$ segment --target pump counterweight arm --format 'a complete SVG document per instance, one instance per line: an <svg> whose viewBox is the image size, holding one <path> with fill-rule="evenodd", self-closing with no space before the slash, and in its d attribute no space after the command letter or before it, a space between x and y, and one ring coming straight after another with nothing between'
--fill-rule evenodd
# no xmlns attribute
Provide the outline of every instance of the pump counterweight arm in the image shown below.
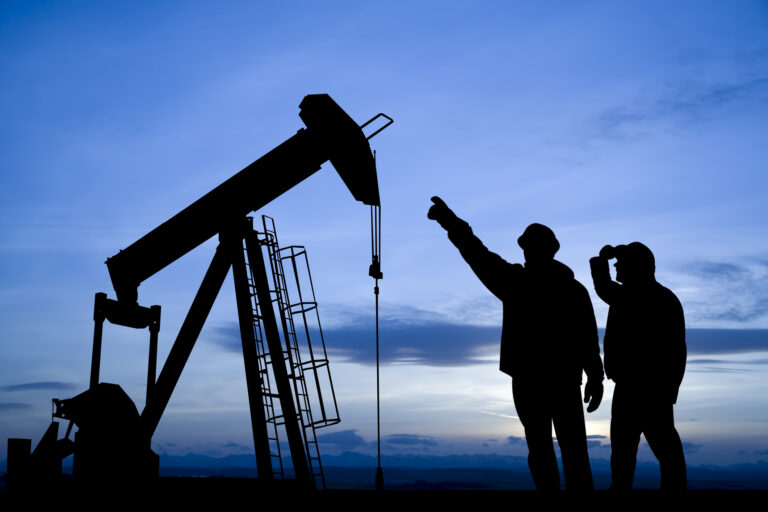
<svg viewBox="0 0 768 512"><path fill-rule="evenodd" d="M369 205L379 205L379 193L375 166L368 142L360 127L327 94L307 95L300 105L300 116L308 128L301 129L293 136L251 164L125 249L106 261L118 301L137 302L137 287L145 280L215 235L236 225L243 216L264 206L317 171L325 161L330 160L355 198Z"/></svg>

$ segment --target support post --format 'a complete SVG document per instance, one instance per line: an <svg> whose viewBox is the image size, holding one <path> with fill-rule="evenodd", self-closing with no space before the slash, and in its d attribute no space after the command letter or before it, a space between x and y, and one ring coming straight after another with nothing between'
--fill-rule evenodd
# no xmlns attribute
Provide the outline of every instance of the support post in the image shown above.
<svg viewBox="0 0 768 512"><path fill-rule="evenodd" d="M232 266L244 362L253 437L259 478L264 479L273 479L273 473L262 389L262 379L259 370L253 322L253 304L249 289L245 257L243 253L242 232L239 236L234 236L226 243L231 253ZM262 310L266 307L262 303Z"/></svg>
<svg viewBox="0 0 768 512"><path fill-rule="evenodd" d="M158 349L158 335L160 327L160 320L161 308L158 304L150 307L151 313L151 317L149 325L150 337L148 361L147 383L146 390L146 398L145 405L150 403L156 382L157 351Z"/></svg>
<svg viewBox="0 0 768 512"><path fill-rule="evenodd" d="M94 330L91 367L90 382L90 389L94 390L97 385L99 380L101 351L102 343L103 324L106 317L105 306L107 298L106 293L100 292L95 294L94 309Z"/></svg>

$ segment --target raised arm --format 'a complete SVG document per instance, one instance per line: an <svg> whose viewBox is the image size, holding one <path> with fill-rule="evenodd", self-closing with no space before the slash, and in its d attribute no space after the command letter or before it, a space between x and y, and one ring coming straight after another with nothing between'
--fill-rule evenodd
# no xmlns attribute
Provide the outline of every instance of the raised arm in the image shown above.
<svg viewBox="0 0 768 512"><path fill-rule="evenodd" d="M523 269L522 265L516 264L511 264L496 254L487 249L473 233L468 223L456 216L439 197L435 196L431 199L434 204L429 209L428 218L437 221L448 233L448 237L459 250L462 256L485 286L497 297L502 299L509 283L520 275Z"/></svg>
<svg viewBox="0 0 768 512"><path fill-rule="evenodd" d="M609 245L605 245L600 251L599 255L590 259L591 272L596 293L606 303L611 304L619 293L621 286L610 278L609 264L609 260L615 257L614 248Z"/></svg>

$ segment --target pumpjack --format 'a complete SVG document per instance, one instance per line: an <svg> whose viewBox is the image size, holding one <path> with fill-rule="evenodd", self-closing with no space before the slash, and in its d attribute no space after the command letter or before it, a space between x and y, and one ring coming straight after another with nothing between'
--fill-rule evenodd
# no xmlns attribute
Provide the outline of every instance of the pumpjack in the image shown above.
<svg viewBox="0 0 768 512"><path fill-rule="evenodd" d="M372 230L375 218L380 223L380 201L375 161L368 140L394 121L381 112L360 127L328 94L307 95L300 104L300 116L306 127L144 236L106 261L116 300L97 292L94 305L94 331L89 390L67 400L53 399L52 423L33 452L30 439L9 439L7 483L54 480L61 474L62 459L73 453L73 479L88 483L150 480L158 476L159 458L151 449L151 440L230 267L233 275L255 451L259 480L270 481L284 475L277 430L287 438L295 480L301 488L316 488L324 485L314 428L339 422L332 386L330 407L322 395L323 382L331 383L324 343L304 357L296 339L295 315L310 312L317 304L303 296L292 303L288 297L285 264L295 272L298 286L297 262L307 254L296 246L280 249L273 219L263 217L263 232L255 231L250 215L318 171L329 160L356 200L371 207ZM167 358L157 377L157 350L161 308L140 306L137 297L140 284L217 234L220 242ZM150 331L145 408L140 412L120 386L99 381L103 325L105 320L117 325ZM381 277L379 248L375 248L369 274L377 280ZM362 129L382 116L386 121L384 125L367 137ZM70 420L65 436L59 440L57 419ZM320 413L310 411L312 399L320 403ZM69 439L74 424L78 427L73 440Z"/></svg>

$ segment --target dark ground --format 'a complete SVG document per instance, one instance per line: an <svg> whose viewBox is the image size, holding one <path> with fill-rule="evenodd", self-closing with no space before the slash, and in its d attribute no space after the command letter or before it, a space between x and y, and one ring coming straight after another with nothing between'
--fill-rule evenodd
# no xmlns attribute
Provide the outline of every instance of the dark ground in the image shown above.
<svg viewBox="0 0 768 512"><path fill-rule="evenodd" d="M254 479L234 478L163 478L149 486L103 486L87 489L73 486L70 481L59 487L0 490L0 510L23 510L34 504L55 505L57 510L101 508L171 510L232 507L265 507L292 510L297 510L299 506L315 507L319 510L358 510L375 509L410 510L423 507L431 511L446 510L468 510L472 512L480 507L489 509L501 506L522 510L571 510L584 508L588 510L645 510L652 512L675 510L714 510L742 509L746 506L762 508L768 499L768 490L692 490L678 494L666 494L659 491L633 491L622 495L600 490L590 494L570 494L566 492L544 494L528 490L444 490L422 489L348 490L302 491L289 481L268 487Z"/></svg>
<svg viewBox="0 0 768 512"><path fill-rule="evenodd" d="M282 480L267 484L255 478L256 470L243 468L161 468L161 478L148 482L106 482L88 488L77 485L70 477L63 477L59 482L7 489L0 478L0 510L26 510L33 503L58 509L120 509L185 510L233 508L244 502L249 506L275 508L293 511L305 506L318 510L335 510L400 509L411 510L424 507L430 512L439 512L443 509L479 512L478 507L497 508L501 505L519 510L586 510L666 512L670 510L727 510L746 507L763 509L768 501L768 483L760 473L733 474L731 480L723 480L723 475L695 469L689 473L689 490L678 495L658 492L659 472L638 471L633 492L618 494L605 490L610 483L610 474L597 472L595 478L596 492L588 494L559 493L544 494L531 490L532 482L528 470L385 468L385 490L373 490L375 468L325 467L328 490L310 491L299 488L294 480Z"/></svg>

